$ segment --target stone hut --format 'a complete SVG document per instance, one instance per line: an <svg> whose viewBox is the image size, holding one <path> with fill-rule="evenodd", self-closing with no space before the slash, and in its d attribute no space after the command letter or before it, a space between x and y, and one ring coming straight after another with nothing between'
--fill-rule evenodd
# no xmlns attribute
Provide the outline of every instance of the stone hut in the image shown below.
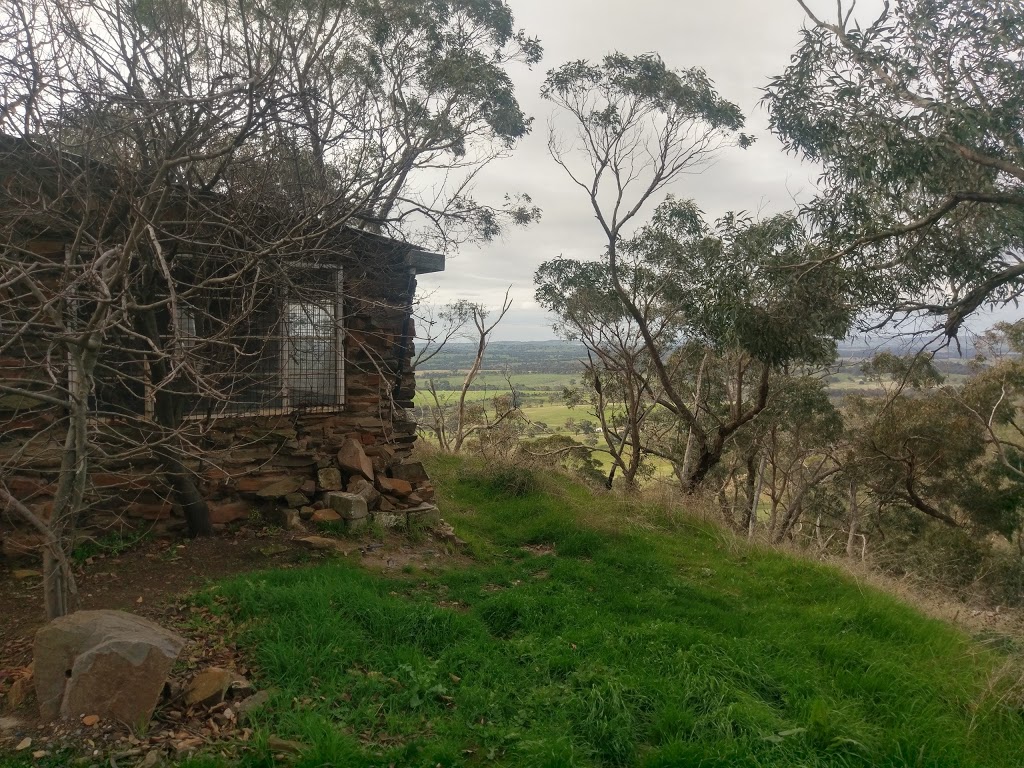
<svg viewBox="0 0 1024 768"><path fill-rule="evenodd" d="M214 209L213 219L227 218L215 196L198 205L192 197L174 205L154 227L148 257L130 260L117 301L124 305L101 333L103 342L89 390L88 471L82 527L95 535L125 529L183 530L185 522L178 479L184 478L206 504L215 528L261 513L291 526L300 518L352 521L350 504L331 495L357 494L386 523L406 522L410 515L432 514L433 489L420 464L408 462L417 430L411 416L415 389L413 308L417 275L444 270L444 256L344 225L298 238L284 260L239 258L240 227L224 237L221 221L209 222L195 211ZM118 239L114 197L94 205L88 191L58 211L64 174L36 161L33 173L25 173L19 147L0 141L0 531L5 556L16 557L33 551L40 543L3 501L11 497L45 520L52 508L69 428L68 409L60 404L73 392L74 369L61 352L68 332L97 314L105 299L83 275L106 274L95 253L76 259L85 231L96 243ZM254 216L265 218L264 241L289 230L292 222L263 203ZM80 177L104 173L81 162ZM167 472L172 436L176 472ZM146 279L158 287L145 294ZM81 224L98 209L103 215Z"/></svg>

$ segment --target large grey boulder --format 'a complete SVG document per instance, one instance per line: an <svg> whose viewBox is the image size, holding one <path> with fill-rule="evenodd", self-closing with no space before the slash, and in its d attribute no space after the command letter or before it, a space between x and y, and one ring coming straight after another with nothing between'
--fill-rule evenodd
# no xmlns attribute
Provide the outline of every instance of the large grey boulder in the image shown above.
<svg viewBox="0 0 1024 768"><path fill-rule="evenodd" d="M92 715L136 726L147 724L158 701L171 668L185 643L183 638L151 621L125 612L110 610L78 611L55 620L37 631L34 650L36 692L42 721Z"/></svg>

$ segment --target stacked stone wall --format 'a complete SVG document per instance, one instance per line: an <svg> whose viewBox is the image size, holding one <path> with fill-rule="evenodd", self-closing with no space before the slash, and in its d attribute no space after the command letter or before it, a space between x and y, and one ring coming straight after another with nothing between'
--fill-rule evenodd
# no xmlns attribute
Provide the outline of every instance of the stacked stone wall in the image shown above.
<svg viewBox="0 0 1024 768"><path fill-rule="evenodd" d="M415 384L410 306L416 280L398 266L373 272L352 270L345 272L345 398L343 407L290 412L224 416L186 422L183 432L194 452L184 462L209 506L215 528L258 516L284 522L306 518L331 519L324 495L339 491L361 494L371 513L390 523L431 512L434 489L419 463L408 462L417 434L411 413ZM138 530L174 533L186 525L154 458L142 451L129 459L91 458L85 514L80 522L83 535L94 536ZM63 453L58 409L19 409L15 417L5 413L8 432L0 437L0 478L14 496L45 520L50 512ZM10 559L34 556L42 539L7 510L0 509L1 554ZM345 459L355 453L364 455L373 471L355 471ZM114 424L92 430L101 439L105 428L117 430ZM1 363L13 368L22 364L14 358Z"/></svg>

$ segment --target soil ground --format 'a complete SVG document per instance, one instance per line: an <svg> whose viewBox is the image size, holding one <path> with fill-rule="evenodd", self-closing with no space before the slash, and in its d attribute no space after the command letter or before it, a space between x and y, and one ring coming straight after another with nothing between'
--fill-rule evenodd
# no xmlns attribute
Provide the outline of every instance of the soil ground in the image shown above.
<svg viewBox="0 0 1024 768"><path fill-rule="evenodd" d="M414 540L399 531L337 540L336 554L310 550L299 541L311 532L244 528L205 539L148 539L119 554L96 554L81 564L76 573L79 609L119 609L150 618L185 635L189 641L181 657L190 669L214 665L237 669L244 662L234 657L232 648L211 640L209 631L188 632L189 611L180 598L217 580L251 571L297 567L335 556L351 558L370 569L396 574L410 566L420 569L446 568L467 561L441 535L426 534ZM30 564L17 566L17 570L0 570L0 695L0 747L0 753L30 735L36 743L75 743L102 735L78 726L55 728L38 725L32 695L15 710L8 707L7 694L31 662L34 632L45 623L41 577L25 575L25 570L39 570ZM105 741L120 742L131 736L116 727L105 729Z"/></svg>

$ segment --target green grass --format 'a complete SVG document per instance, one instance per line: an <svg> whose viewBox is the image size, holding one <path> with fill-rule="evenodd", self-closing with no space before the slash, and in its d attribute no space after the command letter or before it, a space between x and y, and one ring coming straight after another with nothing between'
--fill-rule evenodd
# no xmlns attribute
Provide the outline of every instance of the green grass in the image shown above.
<svg viewBox="0 0 1024 768"><path fill-rule="evenodd" d="M124 533L116 532L97 537L83 537L76 544L72 553L71 558L76 564L80 565L90 558L98 556L116 556L133 548L150 536L148 532L129 531Z"/></svg>
<svg viewBox="0 0 1024 768"><path fill-rule="evenodd" d="M342 563L241 577L197 598L230 613L239 627L238 642L258 671L258 685L274 690L271 706L258 716L255 742L236 763L251 768L274 765L266 740L270 734L309 745L293 762L298 766L546 766L888 766L1019 766L1024 752L1024 719L1019 701L993 674L1006 659L883 594L857 587L836 571L741 545L716 530L654 507L628 505L558 478L536 478L519 470L478 469L449 458L430 462L445 514L476 553L475 565L438 573L418 572L390 580ZM181 764L189 768L225 765L212 757Z"/></svg>

